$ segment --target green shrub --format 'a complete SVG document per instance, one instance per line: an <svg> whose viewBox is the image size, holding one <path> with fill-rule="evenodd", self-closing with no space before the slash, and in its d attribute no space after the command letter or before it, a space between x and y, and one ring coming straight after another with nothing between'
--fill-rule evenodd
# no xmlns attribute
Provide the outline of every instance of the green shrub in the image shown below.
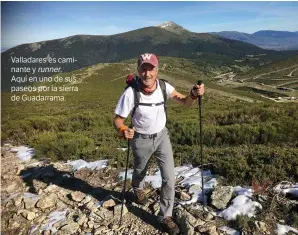
<svg viewBox="0 0 298 235"><path fill-rule="evenodd" d="M229 226L230 226L239 231L241 231L245 229L247 230L251 230L254 226L254 222L253 218L249 218L248 216L241 216L239 215L237 216L235 221L231 221L229 222Z"/></svg>
<svg viewBox="0 0 298 235"><path fill-rule="evenodd" d="M37 132L50 131L57 131L58 129L57 122L57 118L48 117L44 117L45 116L41 117L33 117L29 119L30 124L34 130L39 131Z"/></svg>
<svg viewBox="0 0 298 235"><path fill-rule="evenodd" d="M66 161L67 160L83 158L87 158L87 157L92 155L92 153L95 149L95 146L93 140L87 137L80 134L76 134L69 132L60 132L56 133L50 132L46 132L36 135L30 139L29 144L36 150L36 154L38 158L49 158L53 161L62 160Z"/></svg>
<svg viewBox="0 0 298 235"><path fill-rule="evenodd" d="M28 120L21 120L17 122L15 121L9 121L5 123L2 127L3 139L0 141L8 141L15 145L26 144L28 139L35 134L34 130L32 126Z"/></svg>

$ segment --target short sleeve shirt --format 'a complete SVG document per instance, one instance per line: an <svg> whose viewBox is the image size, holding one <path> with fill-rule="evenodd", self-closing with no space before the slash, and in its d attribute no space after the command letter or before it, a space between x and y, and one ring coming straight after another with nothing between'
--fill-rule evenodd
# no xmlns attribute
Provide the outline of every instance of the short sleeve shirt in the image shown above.
<svg viewBox="0 0 298 235"><path fill-rule="evenodd" d="M136 109L132 119L132 123L138 133L147 134L152 134L160 132L164 128L166 124L166 116L164 108L164 105L150 106L145 106L139 105ZM127 118L129 114L130 114L134 107L134 92L132 87L128 87L122 95L119 100L114 113L124 118ZM148 103L153 104L160 103L164 101L163 94L161 89L159 83L157 83L157 88L151 95L146 95L140 92L140 103ZM173 86L166 82L165 81L166 88L166 92L168 98L170 95L175 89Z"/></svg>

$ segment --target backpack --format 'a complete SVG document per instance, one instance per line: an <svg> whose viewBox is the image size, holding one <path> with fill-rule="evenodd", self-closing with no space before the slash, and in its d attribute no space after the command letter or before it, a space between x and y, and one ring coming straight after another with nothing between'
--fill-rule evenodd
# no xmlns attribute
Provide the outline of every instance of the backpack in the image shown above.
<svg viewBox="0 0 298 235"><path fill-rule="evenodd" d="M127 85L125 89L126 89L129 87L131 87L133 89L134 93L134 107L131 114L131 116L132 118L134 114L136 109L139 105L144 106L151 106L151 107L155 106L164 105L165 114L167 119L167 113L166 104L167 98L166 87L166 83L165 85L166 80L162 79L158 79L159 84L163 95L164 101L159 103L140 103L140 93L142 92L139 87L139 77L132 74L129 74L126 79L126 81Z"/></svg>

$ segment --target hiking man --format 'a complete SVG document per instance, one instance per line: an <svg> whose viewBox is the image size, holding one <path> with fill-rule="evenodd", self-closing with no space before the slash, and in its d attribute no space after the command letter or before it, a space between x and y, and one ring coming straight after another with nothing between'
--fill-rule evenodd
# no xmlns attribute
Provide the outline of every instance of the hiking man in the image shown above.
<svg viewBox="0 0 298 235"><path fill-rule="evenodd" d="M136 201L140 204L146 204L148 200L144 189L144 179L145 178L149 160L152 154L155 154L161 172L162 182L160 200L160 212L159 217L161 222L170 234L179 234L179 227L173 222L172 218L175 190L175 185L174 162L172 148L168 133L166 126L166 115L164 95L166 93L167 97L179 104L190 107L197 98L204 93L204 84L198 85L194 85L188 96L183 95L175 90L173 86L162 80L157 80L158 72L158 60L155 54L146 53L141 55L138 59L137 65L138 75L136 86L129 86L124 92L120 98L116 107L115 112L114 124L119 132L120 136L130 140L134 159L134 168L132 180L132 184L136 198ZM132 129L123 124L125 120L132 111Z"/></svg>

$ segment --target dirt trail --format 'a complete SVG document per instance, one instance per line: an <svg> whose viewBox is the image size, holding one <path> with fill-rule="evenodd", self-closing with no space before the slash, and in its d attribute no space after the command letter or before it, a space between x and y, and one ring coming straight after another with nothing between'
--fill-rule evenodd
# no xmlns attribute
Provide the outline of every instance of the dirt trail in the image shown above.
<svg viewBox="0 0 298 235"><path fill-rule="evenodd" d="M254 80L261 77L265 75L273 74L278 72L287 70L288 69L297 67L297 65L292 65L294 66L291 66L284 68L269 72L265 73L262 73L252 77L245 79L243 80L248 80L252 79Z"/></svg>
<svg viewBox="0 0 298 235"><path fill-rule="evenodd" d="M292 77L294 76L292 75L298 68L298 67L292 71L287 75L285 76Z"/></svg>

